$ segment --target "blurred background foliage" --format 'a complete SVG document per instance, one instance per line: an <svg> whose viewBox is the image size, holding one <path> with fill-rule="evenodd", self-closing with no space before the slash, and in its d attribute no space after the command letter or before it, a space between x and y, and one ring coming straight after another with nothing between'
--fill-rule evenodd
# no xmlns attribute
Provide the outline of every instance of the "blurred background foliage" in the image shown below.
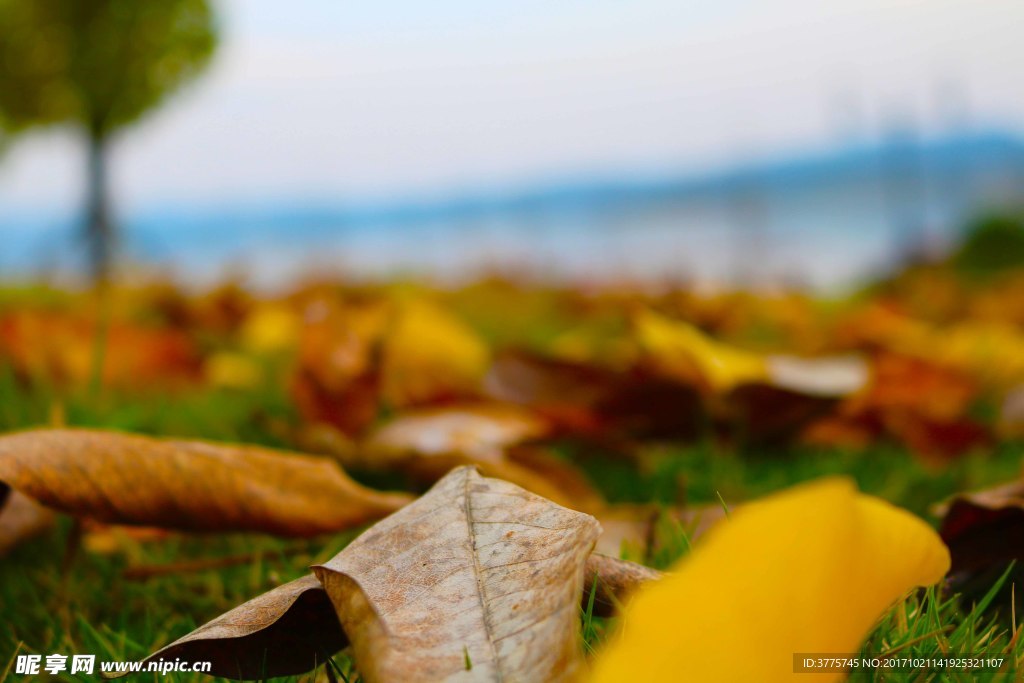
<svg viewBox="0 0 1024 683"><path fill-rule="evenodd" d="M116 131L135 122L205 68L217 46L217 32L212 9L206 0L1 0L0 5L0 121L8 135L35 126L68 125L76 129L88 148L86 204L82 221L91 256L93 278L106 279L111 266L116 230L109 195L107 161L109 140Z"/></svg>

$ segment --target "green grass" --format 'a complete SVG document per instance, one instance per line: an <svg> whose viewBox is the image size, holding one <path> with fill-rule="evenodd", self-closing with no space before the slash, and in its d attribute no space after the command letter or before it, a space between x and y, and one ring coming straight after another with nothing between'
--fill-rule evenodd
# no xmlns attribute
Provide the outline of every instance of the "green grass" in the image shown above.
<svg viewBox="0 0 1024 683"><path fill-rule="evenodd" d="M305 573L308 566L329 559L351 539L350 535L296 542L249 534L202 536L172 535L166 541L129 544L127 553L105 554L79 551L66 574L61 571L72 523L64 519L54 533L21 546L0 563L0 683L25 679L11 672L4 678L4 668L14 653L96 653L100 659L137 660L241 602ZM1011 443L938 469L926 467L900 448L881 446L865 452L797 450L786 452L735 452L709 444L648 446L628 458L567 444L562 453L579 464L610 500L733 505L800 481L833 474L851 475L863 490L900 504L928 519L930 506L955 492L992 484L1018 475L1020 448ZM60 396L48 391L25 392L0 369L0 431L47 424L59 404L70 426L101 426L148 433L283 445L283 426L294 419L286 397L271 387L254 393L209 392L147 397L76 394ZM940 652L997 653L1021 660L1024 649L1017 639L1011 643L1013 623L1005 578L993 581L989 595L973 606L932 590L910 595L887 614L866 642L863 652L925 655ZM251 554L250 560L235 566L154 577L141 582L124 578L126 567ZM690 549L684 530L670 528L654 565L666 566ZM588 651L599 647L615 623L583 614L583 640ZM961 680L953 676L877 672L856 674L854 680L904 681ZM357 680L346 655L335 657L337 680ZM138 675L134 680L188 681L212 679L197 674L160 676Z"/></svg>

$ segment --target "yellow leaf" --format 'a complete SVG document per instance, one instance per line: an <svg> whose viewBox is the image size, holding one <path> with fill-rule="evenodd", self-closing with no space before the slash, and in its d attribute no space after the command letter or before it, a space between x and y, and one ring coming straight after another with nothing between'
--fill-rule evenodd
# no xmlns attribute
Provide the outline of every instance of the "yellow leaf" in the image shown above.
<svg viewBox="0 0 1024 683"><path fill-rule="evenodd" d="M794 653L854 653L883 611L913 587L937 583L949 569L950 555L936 533L920 519L879 499L860 494L848 479L829 478L776 494L738 509L729 521L719 525L665 579L642 588L625 609L621 631L595 662L591 683L627 681L804 681L839 680L840 674L793 674Z"/></svg>
<svg viewBox="0 0 1024 683"><path fill-rule="evenodd" d="M228 352L220 352L211 356L204 362L203 371L206 381L212 386L231 389L250 389L258 385L262 379L262 369L252 359L241 354Z"/></svg>
<svg viewBox="0 0 1024 683"><path fill-rule="evenodd" d="M711 339L694 327L682 321L672 320L650 311L641 311L634 320L636 332L641 346L651 362L667 373L688 380L695 380L706 384L717 393L724 392L740 384L766 380L768 376L766 361L762 356L725 345Z"/></svg>
<svg viewBox="0 0 1024 683"><path fill-rule="evenodd" d="M466 395L475 391L486 369L488 358L487 348L471 329L443 310L429 303L417 301L407 303L400 308L392 328L386 336L383 345L383 393L386 400L396 406L406 406Z"/></svg>
<svg viewBox="0 0 1024 683"><path fill-rule="evenodd" d="M242 346L251 352L263 354L275 353L294 348L297 343L301 322L298 314L281 304L267 304L258 307L245 319L240 332Z"/></svg>

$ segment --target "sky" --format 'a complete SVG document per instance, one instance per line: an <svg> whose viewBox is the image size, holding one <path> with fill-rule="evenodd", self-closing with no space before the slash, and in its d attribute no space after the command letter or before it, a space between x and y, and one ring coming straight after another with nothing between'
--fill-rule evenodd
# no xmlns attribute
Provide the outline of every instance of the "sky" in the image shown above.
<svg viewBox="0 0 1024 683"><path fill-rule="evenodd" d="M224 40L212 68L159 111L126 132L116 141L113 182L122 212L165 206L212 206L304 201L359 202L428 197L589 176L618 177L730 165L750 158L874 137L898 121L913 122L931 133L966 124L1024 130L1024 90L1019 83L1019 66L1024 63L1024 4L1018 1L784 0L770 2L659 0L585 0L486 2L464 0L349 2L334 0L227 0L217 3ZM79 143L68 132L50 131L28 135L0 160L0 211L69 211L79 202L82 160Z"/></svg>

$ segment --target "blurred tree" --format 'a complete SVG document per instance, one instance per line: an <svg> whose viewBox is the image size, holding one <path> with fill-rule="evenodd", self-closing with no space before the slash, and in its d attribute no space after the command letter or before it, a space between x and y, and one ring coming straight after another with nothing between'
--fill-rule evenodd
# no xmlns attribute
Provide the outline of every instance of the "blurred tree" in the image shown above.
<svg viewBox="0 0 1024 683"><path fill-rule="evenodd" d="M218 42L212 9L206 0L0 0L0 126L10 134L33 126L70 123L81 130L87 142L87 185L84 224L92 276L100 284L108 279L115 245L115 228L108 191L108 148L114 132L138 119L184 83L199 74L208 63Z"/></svg>
<svg viewBox="0 0 1024 683"><path fill-rule="evenodd" d="M953 263L961 271L972 276L982 276L998 274L1010 270L1024 268L1024 216L1013 214L993 214L980 219L969 227L963 242L953 255Z"/></svg>

